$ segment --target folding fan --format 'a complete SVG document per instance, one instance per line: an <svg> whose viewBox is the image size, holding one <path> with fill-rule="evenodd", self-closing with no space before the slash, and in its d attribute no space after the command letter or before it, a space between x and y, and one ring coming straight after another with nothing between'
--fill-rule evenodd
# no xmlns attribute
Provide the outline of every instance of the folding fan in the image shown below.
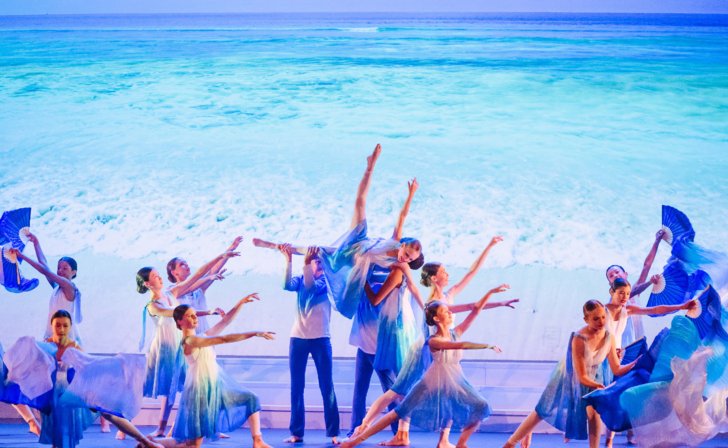
<svg viewBox="0 0 728 448"><path fill-rule="evenodd" d="M688 275L683 269L680 263L673 262L667 265L660 278L657 284L653 285L652 292L649 298L647 306L649 307L659 305L671 305L685 303L685 296L688 289Z"/></svg>
<svg viewBox="0 0 728 448"><path fill-rule="evenodd" d="M689 311L687 314L696 327L700 336L701 340L710 339L715 336L728 340L728 334L721 324L721 315L722 307L720 297L715 289L710 285L697 296L700 305L697 309Z"/></svg>
<svg viewBox="0 0 728 448"><path fill-rule="evenodd" d="M682 212L677 209L670 206L662 205L662 225L665 232L663 239L672 245L675 240L694 241L695 233L691 224L687 216Z"/></svg>
<svg viewBox="0 0 728 448"><path fill-rule="evenodd" d="M38 286L38 279L26 279L21 276L19 266L21 261L14 254L10 253L9 249L13 248L21 251L25 248L25 244L28 240L31 208L22 208L4 212L0 218L0 244L3 244L1 251L1 259L2 265L0 278L6 290L17 293L31 290Z"/></svg>

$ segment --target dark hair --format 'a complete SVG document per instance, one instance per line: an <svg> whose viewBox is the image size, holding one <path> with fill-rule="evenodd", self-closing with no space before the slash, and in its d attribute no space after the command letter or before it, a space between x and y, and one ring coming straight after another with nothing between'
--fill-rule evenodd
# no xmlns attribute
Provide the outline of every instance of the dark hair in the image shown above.
<svg viewBox="0 0 728 448"><path fill-rule="evenodd" d="M426 304L425 309L425 320L428 325L432 326L436 325L434 318L438 310L444 303L440 301L435 300Z"/></svg>
<svg viewBox="0 0 728 448"><path fill-rule="evenodd" d="M604 309L604 306L600 301L596 300L588 300L583 306L583 313L585 317L590 312L594 310L599 307Z"/></svg>
<svg viewBox="0 0 728 448"><path fill-rule="evenodd" d="M174 257L168 262L166 266L166 270L168 277L169 281L173 283L177 283L177 279L175 277L172 272L177 266L177 265L181 260L182 259L178 257Z"/></svg>
<svg viewBox="0 0 728 448"><path fill-rule="evenodd" d="M173 310L173 317L175 324L179 330L180 328L181 330L179 323L177 322L183 319L185 313L191 308L190 305L183 304L178 306Z"/></svg>
<svg viewBox="0 0 728 448"><path fill-rule="evenodd" d="M442 265L438 262L430 262L425 264L422 268L421 277L421 284L427 287L432 287L432 282L431 277L437 274L438 271Z"/></svg>
<svg viewBox="0 0 728 448"><path fill-rule="evenodd" d="M50 322L53 322L54 319L61 318L68 318L72 325L72 319L71 315L68 311L64 310L57 310L52 316Z"/></svg>
<svg viewBox="0 0 728 448"><path fill-rule="evenodd" d="M149 281L149 276L153 268L151 267L144 267L139 269L136 275L136 279L137 289L138 293L142 294L146 293L149 289L145 285L144 283Z"/></svg>
<svg viewBox="0 0 728 448"><path fill-rule="evenodd" d="M425 259L424 255L420 250L420 255L415 259L409 262L408 264L411 270L416 270L420 268L424 265Z"/></svg>
<svg viewBox="0 0 728 448"><path fill-rule="evenodd" d="M408 262L409 267L414 270L419 269L424 263L424 255L422 252L422 246L419 240L409 237L405 237L400 239L400 243L410 246L419 252L419 256L415 259Z"/></svg>
<svg viewBox="0 0 728 448"><path fill-rule="evenodd" d="M631 287L631 286L630 282L622 278L616 278L613 283L612 283L610 288L610 292L614 292L618 289L625 287Z"/></svg>
<svg viewBox="0 0 728 448"><path fill-rule="evenodd" d="M606 268L605 275L607 278L608 280L608 272L613 268L619 268L621 271L626 273L625 269L620 265L613 264Z"/></svg>
<svg viewBox="0 0 728 448"><path fill-rule="evenodd" d="M77 271L77 264L76 260L70 257L66 256L63 257L59 259L59 263L62 262L66 262L70 266L73 271ZM74 274L72 278L72 279L76 278L76 274Z"/></svg>

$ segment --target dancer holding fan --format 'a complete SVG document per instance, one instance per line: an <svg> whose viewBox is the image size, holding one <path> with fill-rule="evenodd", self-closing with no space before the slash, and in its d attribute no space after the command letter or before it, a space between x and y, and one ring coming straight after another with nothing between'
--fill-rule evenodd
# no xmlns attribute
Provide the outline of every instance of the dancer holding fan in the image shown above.
<svg viewBox="0 0 728 448"><path fill-rule="evenodd" d="M10 249L17 249L22 252L25 247L25 243L28 238L31 208L23 208L4 212L0 218L0 282L8 292L21 293L35 289L39 283L37 279L26 279L22 277L19 266L21 261L15 254L10 253Z"/></svg>

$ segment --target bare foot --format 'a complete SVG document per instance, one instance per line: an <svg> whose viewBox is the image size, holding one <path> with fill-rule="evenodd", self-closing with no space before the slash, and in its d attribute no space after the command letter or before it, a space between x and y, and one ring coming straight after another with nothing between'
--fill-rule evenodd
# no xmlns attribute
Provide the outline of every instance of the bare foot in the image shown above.
<svg viewBox="0 0 728 448"><path fill-rule="evenodd" d="M407 432L398 431L393 438L388 441L379 443L380 446L407 446L410 444L409 437L409 433Z"/></svg>
<svg viewBox="0 0 728 448"><path fill-rule="evenodd" d="M115 437L116 440L125 440L126 438L126 434L119 430L116 434Z"/></svg>
<svg viewBox="0 0 728 448"><path fill-rule="evenodd" d="M377 144L373 152L370 156L367 157L367 167L368 171L373 169L376 162L381 153L381 145Z"/></svg>
<svg viewBox="0 0 728 448"><path fill-rule="evenodd" d="M152 438L156 438L161 436L164 435L164 429L158 427L155 431L147 435L148 437Z"/></svg>
<svg viewBox="0 0 728 448"><path fill-rule="evenodd" d="M338 446L341 448L353 448L358 444L353 441L355 439L349 438L347 439L346 439Z"/></svg>
<svg viewBox="0 0 728 448"><path fill-rule="evenodd" d="M633 431L632 430L628 430L627 433L627 444L630 445L636 445L635 435Z"/></svg>
<svg viewBox="0 0 728 448"><path fill-rule="evenodd" d="M356 437L358 435L362 433L367 429L368 429L369 425L367 424L362 423L361 425L357 426L349 437L350 438Z"/></svg>
<svg viewBox="0 0 728 448"><path fill-rule="evenodd" d="M609 438L609 437L605 439L605 447L608 448L612 448L613 446L613 437Z"/></svg>
<svg viewBox="0 0 728 448"><path fill-rule="evenodd" d="M38 422L37 422L35 418L31 419L27 422L29 427L29 432L35 434L33 435L39 436L40 434L40 428Z"/></svg>
<svg viewBox="0 0 728 448"><path fill-rule="evenodd" d="M110 433L111 429L108 421L102 417L103 418L100 419L101 433Z"/></svg>
<svg viewBox="0 0 728 448"><path fill-rule="evenodd" d="M266 444L262 437L262 434L257 434L252 436L253 442L253 448L272 448L270 445Z"/></svg>
<svg viewBox="0 0 728 448"><path fill-rule="evenodd" d="M303 438L298 437L293 435L291 435L291 436L283 440L284 443L303 443Z"/></svg>
<svg viewBox="0 0 728 448"><path fill-rule="evenodd" d="M445 441L440 441L437 446L437 448L456 448L456 446L451 443L447 440L443 440Z"/></svg>
<svg viewBox="0 0 728 448"><path fill-rule="evenodd" d="M331 440L332 445L333 445L337 446L341 444L341 443L336 436L334 437L332 437Z"/></svg>
<svg viewBox="0 0 728 448"><path fill-rule="evenodd" d="M231 438L230 436L224 433L217 433L217 437L221 439L227 439ZM171 437L171 436L172 435L168 436Z"/></svg>

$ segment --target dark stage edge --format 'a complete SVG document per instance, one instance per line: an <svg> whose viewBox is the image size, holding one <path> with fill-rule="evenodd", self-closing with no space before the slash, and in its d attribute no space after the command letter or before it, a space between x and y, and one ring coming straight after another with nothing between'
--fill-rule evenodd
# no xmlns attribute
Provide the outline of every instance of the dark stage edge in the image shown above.
<svg viewBox="0 0 728 448"><path fill-rule="evenodd" d="M324 430L311 430L306 432L305 443L294 444L282 443L283 439L288 436L288 431L280 429L264 430L264 437L267 443L275 448L292 447L322 448L332 446L325 437ZM36 437L27 432L27 425L15 423L0 423L0 447L11 447L16 448L49 446L39 444ZM135 446L135 441L118 441L114 439L115 430L110 434L101 434L99 425L95 425L85 432L84 438L78 446L80 448L126 448ZM552 435L536 434L533 439L532 447L537 448L568 447L588 447L587 441L571 441L564 445L562 435ZM244 448L251 446L250 434L245 428L231 433L231 439L203 443L203 446L225 448L229 447ZM486 448L495 447L501 447L509 435L502 433L477 433L470 439L469 447L473 448L480 447ZM432 433L412 432L410 448L435 448L437 441L437 435ZM728 438L720 437L700 445L702 447L728 447ZM378 442L385 440L391 433L383 433L374 437L360 446L365 447L376 447ZM616 436L614 447L627 447L626 439L622 436ZM141 427L142 432L147 433L152 431L154 427ZM458 434L452 434L451 442L456 442Z"/></svg>

